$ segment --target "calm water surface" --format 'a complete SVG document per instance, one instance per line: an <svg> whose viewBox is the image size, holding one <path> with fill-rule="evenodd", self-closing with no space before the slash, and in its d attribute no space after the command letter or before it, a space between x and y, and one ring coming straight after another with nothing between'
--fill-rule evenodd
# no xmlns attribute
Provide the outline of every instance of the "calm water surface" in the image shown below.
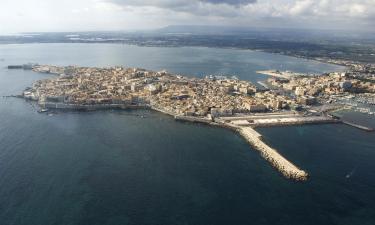
<svg viewBox="0 0 375 225"><path fill-rule="evenodd" d="M324 224L375 225L375 135L342 125L326 125L259 129L266 141L289 159L311 174L311 179L305 183L295 183L284 179L240 137L231 131L200 125L176 122L165 115L148 111L104 111L85 113L58 113L51 116L37 113L33 106L21 99L0 98L0 225L152 225L268 224L309 225ZM35 80L48 77L46 75L19 70L10 71L4 68L8 64L31 62L47 63L60 65L75 64L90 66L106 66L115 65L134 66L157 70L164 68L174 72L198 76L209 73L233 73L244 79L252 80L265 79L254 74L255 70L280 67L300 72L320 72L341 69L334 66L276 55L246 51L200 48L146 48L119 45L49 44L11 45L0 46L0 96L19 93ZM365 122L375 125L374 117L360 116Z"/></svg>

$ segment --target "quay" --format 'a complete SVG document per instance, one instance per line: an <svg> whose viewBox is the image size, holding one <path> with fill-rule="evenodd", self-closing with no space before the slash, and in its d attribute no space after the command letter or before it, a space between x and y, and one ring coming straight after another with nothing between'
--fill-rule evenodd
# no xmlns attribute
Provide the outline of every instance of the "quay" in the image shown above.
<svg viewBox="0 0 375 225"><path fill-rule="evenodd" d="M267 70L265 71L256 71L256 73L264 75L276 77L281 78L288 79L288 80L292 78L293 74L288 72L284 72L273 70Z"/></svg>
<svg viewBox="0 0 375 225"><path fill-rule="evenodd" d="M336 115L330 114L327 115L333 118L336 118L342 123L349 126L365 131L370 132L374 132L375 130L374 128L362 125L352 122L350 122L341 118L341 116L334 114Z"/></svg>
<svg viewBox="0 0 375 225"><path fill-rule="evenodd" d="M265 114L260 114L238 117L224 117L216 119L219 122L224 122L239 126L263 127L284 126L298 125L311 124L334 123L338 123L341 121L334 118L326 116L305 116L300 114L287 112L288 113L276 113L267 115Z"/></svg>
<svg viewBox="0 0 375 225"><path fill-rule="evenodd" d="M307 116L305 117L297 117L277 118L262 119L254 120L252 123L248 122L254 127L262 127L281 126L302 125L309 124L317 124L334 123L338 123L341 121L333 119L329 117L319 116Z"/></svg>

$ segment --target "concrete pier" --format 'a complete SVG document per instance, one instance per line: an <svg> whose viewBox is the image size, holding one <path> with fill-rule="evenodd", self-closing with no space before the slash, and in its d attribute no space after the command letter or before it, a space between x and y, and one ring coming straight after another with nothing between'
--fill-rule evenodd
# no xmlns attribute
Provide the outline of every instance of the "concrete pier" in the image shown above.
<svg viewBox="0 0 375 225"><path fill-rule="evenodd" d="M250 124L254 127L262 127L281 126L299 125L310 124L314 124L335 123L339 123L340 121L329 117L321 116L302 116L300 117L291 117L279 118L259 119L253 120Z"/></svg>
<svg viewBox="0 0 375 225"><path fill-rule="evenodd" d="M237 129L240 134L257 150L261 153L262 157L268 161L287 178L299 181L305 181L308 177L308 173L300 169L282 156L274 149L270 147L262 141L262 136L257 132L253 129L249 127L238 127Z"/></svg>

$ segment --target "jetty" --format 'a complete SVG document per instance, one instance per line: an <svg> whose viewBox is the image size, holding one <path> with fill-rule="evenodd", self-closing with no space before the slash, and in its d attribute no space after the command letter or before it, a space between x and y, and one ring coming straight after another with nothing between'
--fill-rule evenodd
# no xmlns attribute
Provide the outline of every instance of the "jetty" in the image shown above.
<svg viewBox="0 0 375 225"><path fill-rule="evenodd" d="M342 120L342 124L343 123L350 126L357 128L364 131L370 132L374 132L374 128L369 127L361 125L354 123L348 121Z"/></svg>
<svg viewBox="0 0 375 225"><path fill-rule="evenodd" d="M262 139L262 135L257 132L251 127L237 127L238 131L245 139L249 143L253 146L260 152L262 157L266 159L274 167L284 175L284 177L298 181L305 181L308 177L308 173L302 170L279 154L276 150L265 144Z"/></svg>

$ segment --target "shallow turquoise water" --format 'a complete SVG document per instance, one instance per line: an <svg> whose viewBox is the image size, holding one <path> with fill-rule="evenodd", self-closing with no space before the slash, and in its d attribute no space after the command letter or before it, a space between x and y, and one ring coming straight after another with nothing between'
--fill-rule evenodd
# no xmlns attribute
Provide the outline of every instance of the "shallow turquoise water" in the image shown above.
<svg viewBox="0 0 375 225"><path fill-rule="evenodd" d="M53 224L59 225L152 224L168 225L185 224L199 225L216 224L294 224L298 225L333 224L375 224L375 133L368 133L343 125L325 125L259 129L268 143L276 148L290 160L309 172L312 177L305 183L297 183L286 180L265 161L238 135L228 130L194 124L177 122L163 114L147 111L102 111L86 113L58 113L52 116L37 113L33 106L21 99L0 98L0 225L30 225ZM11 71L4 69L5 65L30 61L63 65L76 64L92 66L125 65L157 69L166 68L175 72L197 75L203 69L208 73L237 70L236 75L254 80L254 70L267 69L253 60L266 64L261 58L269 60L270 65L277 65L285 61L285 65L299 69L313 68L316 63L288 57L243 51L200 48L141 48L133 46L111 45L36 44L0 46L0 71L0 95L18 94L34 80L46 78L46 75L17 70ZM333 69L330 65L318 64L319 71ZM233 54L247 56L232 59ZM369 124L374 122L372 118L364 118ZM249 61L248 67L244 61Z"/></svg>

